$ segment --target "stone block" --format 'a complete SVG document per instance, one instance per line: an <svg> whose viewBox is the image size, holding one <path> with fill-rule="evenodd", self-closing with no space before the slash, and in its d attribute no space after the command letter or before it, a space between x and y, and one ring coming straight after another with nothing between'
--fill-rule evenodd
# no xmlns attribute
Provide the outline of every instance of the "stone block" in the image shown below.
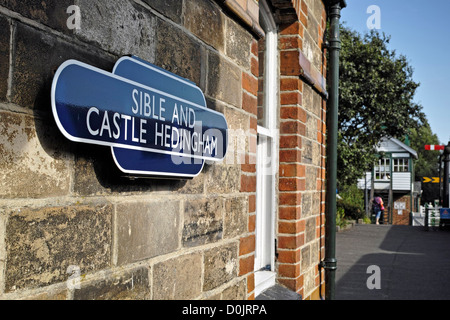
<svg viewBox="0 0 450 320"><path fill-rule="evenodd" d="M208 193L226 194L235 192L239 191L240 177L240 169L238 165L221 165L217 163L204 168L206 177L206 189Z"/></svg>
<svg viewBox="0 0 450 320"><path fill-rule="evenodd" d="M227 199L225 201L224 226L224 238L230 238L238 236L243 234L247 231L248 211L248 206L247 197L237 197L233 198Z"/></svg>
<svg viewBox="0 0 450 320"><path fill-rule="evenodd" d="M302 204L302 216L305 217L309 217L313 215L316 215L320 213L320 193L318 192L307 192L303 193L301 202Z"/></svg>
<svg viewBox="0 0 450 320"><path fill-rule="evenodd" d="M305 242L307 243L312 241L315 240L316 236L316 218L314 217L312 217L306 220L305 235Z"/></svg>
<svg viewBox="0 0 450 320"><path fill-rule="evenodd" d="M319 128L318 127L318 118L308 113L307 115L306 126L306 137L312 140L317 140L317 132Z"/></svg>
<svg viewBox="0 0 450 320"><path fill-rule="evenodd" d="M223 58L215 52L209 51L208 58L209 63L208 67L206 91L207 95L240 108L242 104L241 91L241 79L242 75L240 69Z"/></svg>
<svg viewBox="0 0 450 320"><path fill-rule="evenodd" d="M0 198L10 197L31 198L67 195L70 189L71 161L66 149L63 145L62 138L56 130L45 121L37 120L31 116L2 111L0 117Z"/></svg>
<svg viewBox="0 0 450 320"><path fill-rule="evenodd" d="M112 2L107 0L99 0L95 1L85 0L79 0L78 4L82 12L82 19L81 28L74 33L83 40L95 43L103 49L120 56L125 55L132 54L153 63L155 56L155 47L154 43L155 35L155 17L147 10L132 1L126 0L121 0Z"/></svg>
<svg viewBox="0 0 450 320"><path fill-rule="evenodd" d="M245 153L250 152L250 140L252 136L256 136L256 130L250 128L250 117L242 111L230 108L225 108L223 112L228 124L228 146L227 153L225 157L225 163L230 165L237 164L245 164ZM256 160L251 163L246 164L255 164Z"/></svg>
<svg viewBox="0 0 450 320"><path fill-rule="evenodd" d="M320 96L313 88L308 85L304 85L303 88L303 105L306 110L312 113L316 116L320 118L321 116L321 101L322 101Z"/></svg>
<svg viewBox="0 0 450 320"><path fill-rule="evenodd" d="M216 247L209 250L204 253L204 277L203 290L206 291L211 290L231 280L237 276L238 264L238 260L237 256L238 246L236 243L231 243L220 247Z"/></svg>
<svg viewBox="0 0 450 320"><path fill-rule="evenodd" d="M251 34L248 32L240 25L231 19L227 19L226 28L226 54L240 66L244 68L245 70L250 71L250 64L251 62L250 57L252 38Z"/></svg>
<svg viewBox="0 0 450 320"><path fill-rule="evenodd" d="M317 188L317 178L318 169L315 167L310 166L306 166L305 169L307 179L306 180L306 190L313 191L315 191Z"/></svg>
<svg viewBox="0 0 450 320"><path fill-rule="evenodd" d="M184 246L190 247L213 242L222 239L223 229L223 220L224 204L222 198L209 196L208 199L192 200L186 201L184 205L184 222L182 234L182 241Z"/></svg>
<svg viewBox="0 0 450 320"><path fill-rule="evenodd" d="M315 273L314 268L312 268L308 270L303 274L303 278L304 284L303 283L304 291L304 292L309 294L310 293L316 288L315 279Z"/></svg>
<svg viewBox="0 0 450 320"><path fill-rule="evenodd" d="M178 24L181 24L181 20L183 7L183 1L177 0L143 0L143 1L154 9L167 17L173 21Z"/></svg>
<svg viewBox="0 0 450 320"><path fill-rule="evenodd" d="M9 292L27 288L42 287L58 282L66 281L69 276L67 272L69 266L77 266L82 274L88 273L108 267L111 260L111 223L113 207L107 204L92 204L86 205L77 205L64 207L28 208L23 208L7 211L9 218L6 225L5 239L6 249L5 284L5 291Z"/></svg>
<svg viewBox="0 0 450 320"><path fill-rule="evenodd" d="M305 245L301 250L301 269L302 271L306 271L310 266L311 256L311 246L309 245Z"/></svg>
<svg viewBox="0 0 450 320"><path fill-rule="evenodd" d="M171 252L177 249L179 244L180 204L178 201L150 202L121 203L116 206L116 228L117 257L113 260L119 265L135 262Z"/></svg>
<svg viewBox="0 0 450 320"><path fill-rule="evenodd" d="M75 4L76 0L24 0L20 1L10 0L0 0L0 5L20 14L25 17L36 21L62 32L68 33L72 31L67 28L67 19L71 16L67 12L67 8L71 5ZM81 13L83 18L84 11L81 7Z"/></svg>
<svg viewBox="0 0 450 320"><path fill-rule="evenodd" d="M57 300L67 300L68 296L68 289L60 286L58 286L55 288L47 287L43 289L43 291L36 293L21 295L19 297L20 300L36 300L40 301ZM11 300L16 299L16 297L11 297ZM9 299L8 295L6 298Z"/></svg>
<svg viewBox="0 0 450 320"><path fill-rule="evenodd" d="M185 1L184 26L199 38L219 51L223 51L225 34L224 29L224 16L220 9L213 1L205 0L199 0L195 1Z"/></svg>
<svg viewBox="0 0 450 320"><path fill-rule="evenodd" d="M222 300L246 300L246 280L242 280L232 285L224 290L222 294Z"/></svg>
<svg viewBox="0 0 450 320"><path fill-rule="evenodd" d="M4 211L0 209L0 284L4 283L5 268L6 258L6 248L5 241L6 227L7 217ZM0 296L2 292L3 294L3 285L0 290Z"/></svg>
<svg viewBox="0 0 450 320"><path fill-rule="evenodd" d="M312 140L303 139L302 162L305 164L311 164L316 166L320 166L321 162L321 148L319 143L311 141Z"/></svg>
<svg viewBox="0 0 450 320"><path fill-rule="evenodd" d="M73 289L73 300L140 300L149 299L150 291L149 271L147 267L143 266L130 270L111 270L103 271L96 277L100 278L88 281L81 281L79 289Z"/></svg>
<svg viewBox="0 0 450 320"><path fill-rule="evenodd" d="M195 254L184 255L169 260L158 263L154 266L153 273L153 278L152 282L153 286L153 300L195 299L201 292L202 264L202 254Z"/></svg>
<svg viewBox="0 0 450 320"><path fill-rule="evenodd" d="M15 43L13 63L13 68L14 72L12 82L11 101L20 106L38 110L50 114L51 112L50 91L54 73L63 62L69 59L74 59L79 60L108 71L112 71L114 61L109 57L88 51L77 45L72 44L62 40L53 35L19 23L17 23L15 34Z"/></svg>
<svg viewBox="0 0 450 320"><path fill-rule="evenodd" d="M0 101L5 101L8 89L8 82L10 63L9 58L10 60L10 28L9 21L4 17L0 15L0 66L2 66L0 69Z"/></svg>
<svg viewBox="0 0 450 320"><path fill-rule="evenodd" d="M194 40L180 29L167 22L158 19L156 25L157 30L155 35L156 55L155 64L163 68L180 76L188 79L199 85L201 85L202 69L206 69L205 63L206 55L203 48L200 43Z"/></svg>

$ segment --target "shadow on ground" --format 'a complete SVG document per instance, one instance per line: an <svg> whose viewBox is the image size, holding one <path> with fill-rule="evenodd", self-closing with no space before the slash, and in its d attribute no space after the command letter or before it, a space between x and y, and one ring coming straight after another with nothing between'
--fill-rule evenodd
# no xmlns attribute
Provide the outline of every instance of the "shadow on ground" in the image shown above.
<svg viewBox="0 0 450 320"><path fill-rule="evenodd" d="M422 227L374 225L356 225L353 229L338 233L336 247L338 266L336 274L336 286L335 299L340 300L450 300L450 230L432 230L427 231ZM381 288L370 290L367 285L368 278L373 274L368 272L368 267L373 265L378 266L380 271Z"/></svg>

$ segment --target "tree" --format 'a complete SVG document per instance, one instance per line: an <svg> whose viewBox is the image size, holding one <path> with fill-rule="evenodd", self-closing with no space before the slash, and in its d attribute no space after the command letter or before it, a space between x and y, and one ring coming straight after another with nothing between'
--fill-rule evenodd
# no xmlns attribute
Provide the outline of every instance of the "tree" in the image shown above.
<svg viewBox="0 0 450 320"><path fill-rule="evenodd" d="M342 45L340 63L340 79L338 165L338 186L352 184L371 168L376 159L375 147L382 137L403 137L412 128L419 128L425 119L421 106L412 101L419 84L412 80L413 70L403 55L397 56L395 52L388 49L389 37L374 30L363 36L342 25L341 32Z"/></svg>
<svg viewBox="0 0 450 320"><path fill-rule="evenodd" d="M415 181L423 181L423 177L439 177L439 159L440 151L432 151L423 149L425 145L439 145L440 143L437 135L433 133L429 124L426 120L421 127L412 129L409 135L412 148L418 152L418 159L415 163ZM422 202L431 202L439 198L439 184L431 183L423 183L422 186L423 193L422 194Z"/></svg>

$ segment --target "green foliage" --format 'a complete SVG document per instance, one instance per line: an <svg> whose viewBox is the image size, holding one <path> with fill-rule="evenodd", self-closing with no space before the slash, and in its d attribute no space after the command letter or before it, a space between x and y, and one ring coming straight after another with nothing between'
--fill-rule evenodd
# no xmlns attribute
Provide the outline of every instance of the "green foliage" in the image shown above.
<svg viewBox="0 0 450 320"><path fill-rule="evenodd" d="M344 213L344 216L349 219L355 220L363 218L365 216L364 211L364 194L363 190L358 189L356 185L350 185L352 186L347 186L342 189L339 193L340 199L337 200L337 207L338 213L341 209Z"/></svg>
<svg viewBox="0 0 450 320"><path fill-rule="evenodd" d="M338 207L337 209L336 220L336 226L343 228L344 227L347 225L347 221L345 218L345 212L343 208L342 207Z"/></svg>
<svg viewBox="0 0 450 320"><path fill-rule="evenodd" d="M411 143L411 147L418 152L418 160L415 161L415 181L423 181L423 177L439 177L439 159L440 151L432 151L423 149L425 145L439 145L440 143L437 135L433 133L431 128L427 121L420 127L412 129L409 135ZM423 193L422 194L422 202L431 202L439 198L439 184L425 183L422 186Z"/></svg>
<svg viewBox="0 0 450 320"><path fill-rule="evenodd" d="M363 36L342 25L341 30L342 49L340 59L340 94L339 105L338 186L351 185L367 171L375 161L375 146L382 137L404 137L410 128L418 128L425 119L421 106L413 102L413 97L419 84L413 81L412 77L413 71L405 56L397 56L395 52L388 49L389 37L374 30Z"/></svg>
<svg viewBox="0 0 450 320"><path fill-rule="evenodd" d="M431 128L427 121L423 125L418 128L413 128L409 135L411 143L411 148L417 151L418 155L418 159L415 163L415 180L418 181L422 180L422 177L431 177L438 176L438 168L439 157L440 151L435 151L425 150L424 147L426 145L439 145L440 143L437 135L432 132Z"/></svg>

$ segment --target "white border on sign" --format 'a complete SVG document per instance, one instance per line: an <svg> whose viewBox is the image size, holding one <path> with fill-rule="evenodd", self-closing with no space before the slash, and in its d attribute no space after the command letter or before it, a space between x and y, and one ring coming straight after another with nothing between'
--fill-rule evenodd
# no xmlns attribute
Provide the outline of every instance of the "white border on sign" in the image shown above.
<svg viewBox="0 0 450 320"><path fill-rule="evenodd" d="M65 68L71 65L77 65L116 79L150 91L152 91L165 96L197 107L202 109L206 109L211 112L221 116L226 121L225 116L221 113L213 110L162 91L114 74L98 68L76 60L70 59L61 64L57 70L53 79L51 90L51 101L52 109L56 124L66 138L72 141L120 148L165 154L180 156L187 156L192 159L198 159L216 161L221 161L225 158L226 152L221 159L195 155L187 155L182 153L137 146L133 146L125 144L110 142L100 141L92 139L80 138L73 136L66 131L60 121L58 115L56 108L56 103L55 99L57 83L60 75ZM163 173L147 171L131 170L126 170L119 166L113 154L114 159L120 170L126 173L172 176L174 175L182 177L196 177L201 171L195 175L190 175L175 173ZM171 77L179 81L194 87L201 90L193 84L170 75L166 75ZM148 65L133 58L133 62L137 62L150 69L154 69ZM155 68L154 70L164 74L162 71ZM129 57L123 57L119 59L132 59Z"/></svg>

